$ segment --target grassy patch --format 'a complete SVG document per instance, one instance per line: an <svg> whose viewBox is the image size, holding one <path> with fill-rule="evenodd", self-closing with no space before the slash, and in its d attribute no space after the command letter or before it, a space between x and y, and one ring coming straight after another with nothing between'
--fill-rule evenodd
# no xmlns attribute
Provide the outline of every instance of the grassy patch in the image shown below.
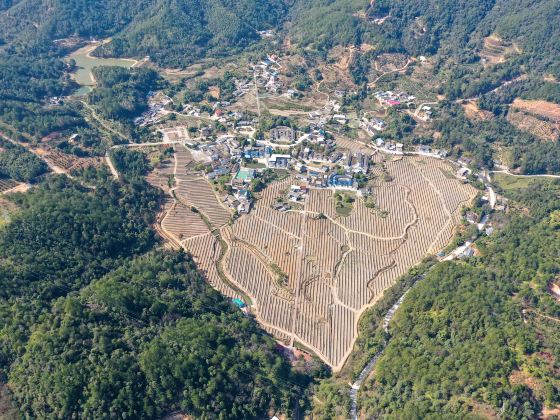
<svg viewBox="0 0 560 420"><path fill-rule="evenodd" d="M336 213L341 216L344 217L349 216L353 209L351 205L349 206L337 206L336 209Z"/></svg>
<svg viewBox="0 0 560 420"><path fill-rule="evenodd" d="M537 183L544 184L550 184L551 180L543 177L518 177L510 175L503 173L496 173L493 175L493 179L497 186L506 192L511 191L526 189L533 185Z"/></svg>
<svg viewBox="0 0 560 420"><path fill-rule="evenodd" d="M344 217L349 215L353 209L353 204L355 200L355 194L352 192L338 192L334 194L334 198L336 205L336 213L340 216Z"/></svg>
<svg viewBox="0 0 560 420"><path fill-rule="evenodd" d="M11 215L17 210L17 206L10 201L9 201L4 198L0 197L0 228L1 228L8 223L11 219Z"/></svg>
<svg viewBox="0 0 560 420"><path fill-rule="evenodd" d="M261 163L256 162L254 163L248 163L243 166L245 166L252 169L261 169L266 168L266 165Z"/></svg>
<svg viewBox="0 0 560 420"><path fill-rule="evenodd" d="M263 101L269 110L289 111L293 111L310 112L314 109L310 107L303 104L297 104L292 102L278 101L274 101L267 98L263 100Z"/></svg>

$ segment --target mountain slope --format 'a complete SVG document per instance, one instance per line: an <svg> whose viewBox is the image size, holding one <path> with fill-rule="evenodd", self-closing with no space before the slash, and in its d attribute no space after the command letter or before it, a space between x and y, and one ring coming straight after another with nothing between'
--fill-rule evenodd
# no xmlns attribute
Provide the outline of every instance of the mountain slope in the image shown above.
<svg viewBox="0 0 560 420"><path fill-rule="evenodd" d="M291 11L289 34L292 40L303 45L326 50L337 44L348 45L366 43L374 45L379 52L402 52L410 55L441 54L461 57L468 62L482 46L482 39L494 33L508 41L517 43L523 52L522 59L541 70L560 74L558 66L560 31L560 3L555 0L476 0L472 1L460 0L380 0L373 2L354 0L350 1L298 0Z"/></svg>
<svg viewBox="0 0 560 420"><path fill-rule="evenodd" d="M43 40L50 41L71 36L88 37L102 37L115 36L115 40L99 52L106 55L152 56L153 60L164 65L185 64L208 53L222 55L259 39L258 30L268 29L278 24L285 14L286 6L282 0L244 0L240 1L224 0L127 0L123 1L103 0L94 3L81 0L44 0L37 2L30 0L22 0L0 15L0 38L6 44L28 43Z"/></svg>
<svg viewBox="0 0 560 420"><path fill-rule="evenodd" d="M159 0L139 16L98 53L102 55L119 56L138 56L149 55L153 61L170 66L181 65L208 54L219 55L229 54L259 39L258 30L268 29L279 23L284 13L284 4L277 0L271 1L259 0L255 1L207 0Z"/></svg>

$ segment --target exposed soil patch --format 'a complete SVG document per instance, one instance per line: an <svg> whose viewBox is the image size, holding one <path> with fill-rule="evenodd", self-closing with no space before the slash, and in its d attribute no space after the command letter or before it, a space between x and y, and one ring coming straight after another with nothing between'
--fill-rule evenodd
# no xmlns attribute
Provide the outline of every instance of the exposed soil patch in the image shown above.
<svg viewBox="0 0 560 420"><path fill-rule="evenodd" d="M560 123L560 105L545 101L541 100L525 100L516 98L511 106L513 109L517 109L549 119L553 122Z"/></svg>
<svg viewBox="0 0 560 420"><path fill-rule="evenodd" d="M524 112L512 111L508 113L508 120L516 127L521 130L528 132L545 141L557 141L560 137L560 123L555 123L546 121Z"/></svg>
<svg viewBox="0 0 560 420"><path fill-rule="evenodd" d="M378 56L375 61L375 69L383 73L395 71L404 67L407 63L407 57L403 54L398 54L386 53Z"/></svg>
<svg viewBox="0 0 560 420"><path fill-rule="evenodd" d="M478 120L487 121L492 119L493 115L491 112L479 109L475 101L470 101L463 104L462 105L465 114L469 119L474 120Z"/></svg>
<svg viewBox="0 0 560 420"><path fill-rule="evenodd" d="M483 48L479 54L481 58L485 60L489 64L497 64L505 62L510 57L521 52L519 48L515 44L507 42L495 35L493 35L484 39Z"/></svg>

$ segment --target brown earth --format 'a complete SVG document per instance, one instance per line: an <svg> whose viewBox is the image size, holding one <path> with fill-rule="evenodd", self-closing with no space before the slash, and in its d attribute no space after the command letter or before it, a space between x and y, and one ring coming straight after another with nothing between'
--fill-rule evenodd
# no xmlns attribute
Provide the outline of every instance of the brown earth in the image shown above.
<svg viewBox="0 0 560 420"><path fill-rule="evenodd" d="M491 112L479 109L475 101L469 101L469 102L462 104L463 109L467 117L472 120L478 120L487 121L492 119L493 115Z"/></svg>
<svg viewBox="0 0 560 420"><path fill-rule="evenodd" d="M383 73L395 71L404 67L408 63L407 57L403 54L390 53L386 53L378 56L374 63L375 69Z"/></svg>
<svg viewBox="0 0 560 420"><path fill-rule="evenodd" d="M486 60L488 64L497 64L505 62L510 55L519 54L521 50L514 44L506 42L496 35L492 35L484 39L483 49L479 53L480 57Z"/></svg>
<svg viewBox="0 0 560 420"><path fill-rule="evenodd" d="M525 100L517 98L512 102L511 108L521 110L533 114L547 118L553 122L560 123L560 105L542 100Z"/></svg>
<svg viewBox="0 0 560 420"><path fill-rule="evenodd" d="M508 121L520 130L528 132L545 141L557 141L560 137L560 123L556 123L545 121L534 116L523 112L512 111L508 113Z"/></svg>

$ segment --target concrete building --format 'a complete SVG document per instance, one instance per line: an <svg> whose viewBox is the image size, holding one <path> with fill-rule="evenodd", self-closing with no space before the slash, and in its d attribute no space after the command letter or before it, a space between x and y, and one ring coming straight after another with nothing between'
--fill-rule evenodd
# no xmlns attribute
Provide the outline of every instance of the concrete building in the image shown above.
<svg viewBox="0 0 560 420"><path fill-rule="evenodd" d="M293 143L295 140L295 132L292 128L284 126L280 126L274 128L270 130L269 134L272 142L283 143Z"/></svg>

